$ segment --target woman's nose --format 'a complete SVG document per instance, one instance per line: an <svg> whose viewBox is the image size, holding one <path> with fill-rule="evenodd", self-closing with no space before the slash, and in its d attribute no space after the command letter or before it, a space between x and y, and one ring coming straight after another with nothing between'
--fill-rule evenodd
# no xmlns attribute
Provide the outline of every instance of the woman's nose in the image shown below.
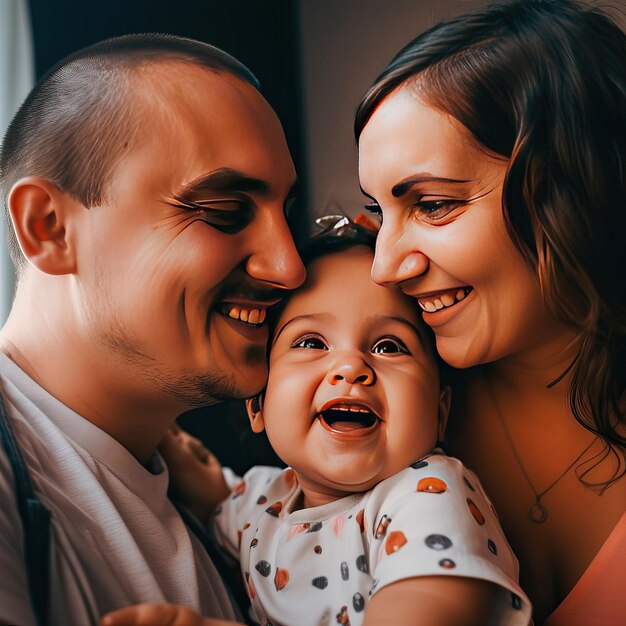
<svg viewBox="0 0 626 626"><path fill-rule="evenodd" d="M329 371L327 377L328 381L333 385L341 384L343 382L353 385L358 384L366 386L372 385L375 381L375 374L373 370L363 358L355 356L349 356L351 357L339 358L334 365Z"/></svg>
<svg viewBox="0 0 626 626"><path fill-rule="evenodd" d="M371 272L372 278L376 283L386 286L397 284L417 277L425 273L429 266L429 258L417 248L417 242L413 241L407 233L393 231L383 225L377 235L375 256Z"/></svg>

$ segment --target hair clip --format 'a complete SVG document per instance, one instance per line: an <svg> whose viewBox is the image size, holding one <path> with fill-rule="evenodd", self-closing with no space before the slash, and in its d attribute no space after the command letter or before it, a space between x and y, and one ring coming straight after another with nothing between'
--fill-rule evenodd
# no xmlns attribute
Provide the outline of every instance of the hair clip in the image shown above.
<svg viewBox="0 0 626 626"><path fill-rule="evenodd" d="M332 233L340 236L346 233L353 233L361 228L374 235L379 231L379 226L370 218L363 213L359 213L353 220L346 215L328 215L320 217L315 220L316 225L322 229L326 233Z"/></svg>

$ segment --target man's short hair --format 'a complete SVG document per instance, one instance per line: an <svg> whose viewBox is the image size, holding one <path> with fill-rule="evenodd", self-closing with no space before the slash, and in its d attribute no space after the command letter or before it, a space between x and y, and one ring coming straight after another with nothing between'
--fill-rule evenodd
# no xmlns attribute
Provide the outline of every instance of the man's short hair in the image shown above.
<svg viewBox="0 0 626 626"><path fill-rule="evenodd" d="M7 219L10 224L7 199L12 186L23 176L40 176L50 181L88 208L102 204L115 167L127 149L132 145L139 126L138 108L132 97L134 77L149 65L162 62L177 61L203 67L213 72L232 74L259 90L258 80L244 65L220 49L199 41L161 34L135 34L105 40L73 53L59 62L40 79L14 117L6 133L0 156L0 186ZM11 256L19 274L25 263L13 229L8 227Z"/></svg>

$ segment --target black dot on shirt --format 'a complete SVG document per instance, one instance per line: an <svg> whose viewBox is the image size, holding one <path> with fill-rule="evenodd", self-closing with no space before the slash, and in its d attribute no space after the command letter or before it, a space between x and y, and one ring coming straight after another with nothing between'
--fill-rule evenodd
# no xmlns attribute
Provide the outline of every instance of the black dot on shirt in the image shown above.
<svg viewBox="0 0 626 626"><path fill-rule="evenodd" d="M450 548L452 546L452 542L447 536L437 534L433 534L428 536L425 540L425 544L430 548L436 550L442 550Z"/></svg>

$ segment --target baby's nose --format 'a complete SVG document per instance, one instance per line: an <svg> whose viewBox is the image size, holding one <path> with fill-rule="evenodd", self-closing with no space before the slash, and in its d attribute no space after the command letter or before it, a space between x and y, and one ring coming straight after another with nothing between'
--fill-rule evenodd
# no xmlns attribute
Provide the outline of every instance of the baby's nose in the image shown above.
<svg viewBox="0 0 626 626"><path fill-rule="evenodd" d="M354 357L339 359L335 365L328 371L328 379L331 384L335 385L344 382L351 384L361 384L367 386L372 384L375 380L375 375L373 370L362 358Z"/></svg>

